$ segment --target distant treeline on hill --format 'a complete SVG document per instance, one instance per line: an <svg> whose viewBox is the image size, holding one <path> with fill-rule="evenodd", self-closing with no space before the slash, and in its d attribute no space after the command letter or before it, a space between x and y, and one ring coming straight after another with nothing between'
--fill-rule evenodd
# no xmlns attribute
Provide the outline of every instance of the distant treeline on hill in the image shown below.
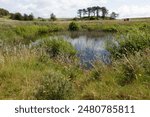
<svg viewBox="0 0 150 117"><path fill-rule="evenodd" d="M26 14L22 15L22 14L18 12L19 13L10 13L9 11L2 8L0 8L0 17L8 16L9 18L15 20L19 20L30 21L34 19L34 17L32 13L28 15Z"/></svg>
<svg viewBox="0 0 150 117"><path fill-rule="evenodd" d="M9 11L6 10L2 8L0 8L0 17L9 15Z"/></svg>
<svg viewBox="0 0 150 117"><path fill-rule="evenodd" d="M29 15L26 14L22 15L20 14L22 13L14 13L16 14L11 13L10 15L10 19L17 20L19 20L30 21L34 19L34 17L32 13Z"/></svg>
<svg viewBox="0 0 150 117"><path fill-rule="evenodd" d="M89 7L85 9L86 8L82 9L79 9L77 13L80 19L88 19L92 20L101 18L104 19L109 19L107 18L111 19L115 19L120 15L118 14L114 12L113 11L110 15L109 12L109 11L106 7L94 6L93 7ZM108 15L109 13L109 17Z"/></svg>

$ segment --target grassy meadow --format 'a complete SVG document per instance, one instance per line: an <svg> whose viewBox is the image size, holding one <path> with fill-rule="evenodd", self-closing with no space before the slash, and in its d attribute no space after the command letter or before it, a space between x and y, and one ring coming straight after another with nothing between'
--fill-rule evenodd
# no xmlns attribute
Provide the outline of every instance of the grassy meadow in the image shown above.
<svg viewBox="0 0 150 117"><path fill-rule="evenodd" d="M109 20L101 21L103 20L91 21L44 21L16 21L1 18L0 21L0 99L12 99L31 100L29 99L38 100L65 100L69 99L90 100L101 100L103 99L108 100L112 99L117 100L124 100L128 99L131 100L150 99L150 28L150 19L139 20L132 19L126 22L122 20ZM60 38L45 38L40 45L32 46L31 43L38 39L51 35L55 35L55 33L65 31L95 31L115 33L117 44L112 42L106 43L107 47L111 54L112 63L108 65L105 64L100 61L93 62L93 68L89 69L85 69L81 64L79 59L76 55L77 50L69 43Z"/></svg>

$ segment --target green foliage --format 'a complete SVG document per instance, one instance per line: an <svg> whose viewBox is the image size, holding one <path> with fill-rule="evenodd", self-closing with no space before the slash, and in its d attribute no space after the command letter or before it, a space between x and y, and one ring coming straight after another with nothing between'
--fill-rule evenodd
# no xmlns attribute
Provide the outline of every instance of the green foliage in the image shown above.
<svg viewBox="0 0 150 117"><path fill-rule="evenodd" d="M6 10L2 8L0 8L0 17L9 15L9 11Z"/></svg>
<svg viewBox="0 0 150 117"><path fill-rule="evenodd" d="M51 73L43 78L42 81L41 85L38 89L37 93L36 94L36 98L42 100L60 100L69 99L70 93L72 90L72 85L70 81L64 78L64 77L61 73L53 72L55 73Z"/></svg>
<svg viewBox="0 0 150 117"><path fill-rule="evenodd" d="M75 49L67 42L62 39L53 38L49 39L41 39L41 45L33 46L29 44L31 38L35 38L40 35L44 34L48 34L51 32L63 31L67 31L70 22L63 23L58 21L56 22L44 22L36 21L32 22L7 21L2 21L1 19L0 26L0 99L69 99L112 99L135 99L150 99L150 63L149 34L150 26L148 22L131 22L109 21L100 22L98 21L94 21L78 22L81 26L80 31L84 31L91 30L96 32L101 31L110 31L117 30L118 34L117 39L112 40L113 44L109 43L109 48L111 52L114 57L119 55L118 59L112 59L112 64L107 65L103 64L99 61L93 63L93 68L89 69L84 69L75 55L76 53ZM24 44L27 39L28 43ZM17 44L13 43L17 41Z"/></svg>
<svg viewBox="0 0 150 117"><path fill-rule="evenodd" d="M117 28L114 26L109 27L111 26L106 26L108 27L104 27L103 30L105 32L110 32L115 33L113 32L118 32Z"/></svg>
<svg viewBox="0 0 150 117"><path fill-rule="evenodd" d="M95 6L91 6L93 7L89 7L85 9L86 8L82 9L79 9L77 13L78 14L80 19L85 19L88 20L86 19L91 20L95 20L101 18L106 19L108 14L108 9L105 7ZM115 15L117 18L116 14L115 12ZM99 15L102 14L101 16ZM109 17L108 19L110 19Z"/></svg>
<svg viewBox="0 0 150 117"><path fill-rule="evenodd" d="M16 14L11 14L11 17L10 18L14 20L23 20L23 15L22 17L21 13L14 13Z"/></svg>
<svg viewBox="0 0 150 117"><path fill-rule="evenodd" d="M88 19L91 20L97 20L97 17L93 16L92 16Z"/></svg>
<svg viewBox="0 0 150 117"><path fill-rule="evenodd" d="M123 64L122 67L121 72L122 70L122 74L118 75L119 81L119 85L123 86L133 83L134 79L135 81L137 77L134 69L134 68L128 64Z"/></svg>
<svg viewBox="0 0 150 117"><path fill-rule="evenodd" d="M44 34L48 34L50 31L50 27L46 26L41 26L39 27L38 28L38 32L40 35Z"/></svg>
<svg viewBox="0 0 150 117"><path fill-rule="evenodd" d="M132 33L132 31L128 33L124 35L124 34L118 37L120 38L116 40L117 44L115 43L111 43L113 44L109 45L108 50L113 54L111 55L115 58L120 58L124 55L126 55L127 56L130 52L130 54L134 54L134 53L144 49L148 47L150 47L150 41L149 34L148 32L144 32L138 31L137 32L133 31Z"/></svg>
<svg viewBox="0 0 150 117"><path fill-rule="evenodd" d="M28 18L30 21L34 20L34 17L32 13L28 16Z"/></svg>
<svg viewBox="0 0 150 117"><path fill-rule="evenodd" d="M69 31L78 31L80 27L79 26L77 23L73 22L72 21L69 25Z"/></svg>
<svg viewBox="0 0 150 117"><path fill-rule="evenodd" d="M40 29L39 26L34 25L32 26L19 26L14 29L17 35L19 35L23 37L24 38L28 39L32 39L38 34ZM42 27L41 26L41 28L42 28Z"/></svg>
<svg viewBox="0 0 150 117"><path fill-rule="evenodd" d="M93 71L92 74L92 79L95 80L99 80L101 77L101 72L99 71Z"/></svg>
<svg viewBox="0 0 150 117"><path fill-rule="evenodd" d="M28 21L32 21L34 18L33 14L28 15L26 14L25 13L23 17L21 13L14 13L16 14L11 13L10 19L15 20L21 20Z"/></svg>
<svg viewBox="0 0 150 117"><path fill-rule="evenodd" d="M150 83L150 79L149 75L150 75L148 70L149 70L148 68L150 64L149 54L147 53L149 50L149 49L148 50L144 50L144 51L137 52L133 55L128 56L130 57L123 57L125 58L119 61L117 59L116 64L116 66L114 66L118 69L118 73L116 73L117 78L118 80L118 84L122 86L131 85L138 82L142 83L147 82L148 84Z"/></svg>
<svg viewBox="0 0 150 117"><path fill-rule="evenodd" d="M56 16L52 13L50 16L50 20L55 21L57 20Z"/></svg>
<svg viewBox="0 0 150 117"><path fill-rule="evenodd" d="M76 51L71 44L63 39L59 39L55 38L53 39L47 39L43 40L44 42L43 41L43 46L46 50L46 52L50 54L51 57L56 57L60 55L70 57L74 56L76 53Z"/></svg>

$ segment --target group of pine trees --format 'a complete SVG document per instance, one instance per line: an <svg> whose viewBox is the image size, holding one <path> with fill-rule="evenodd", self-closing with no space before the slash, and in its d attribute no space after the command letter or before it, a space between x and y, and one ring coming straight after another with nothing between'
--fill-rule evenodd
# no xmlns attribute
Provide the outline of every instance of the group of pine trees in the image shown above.
<svg viewBox="0 0 150 117"><path fill-rule="evenodd" d="M109 11L106 7L94 6L93 7L89 7L85 9L79 9L77 13L80 19L84 18L93 19L91 18L100 19L98 18L107 19L105 18L115 19L120 15L114 12L112 12L109 16L108 18L108 15Z"/></svg>

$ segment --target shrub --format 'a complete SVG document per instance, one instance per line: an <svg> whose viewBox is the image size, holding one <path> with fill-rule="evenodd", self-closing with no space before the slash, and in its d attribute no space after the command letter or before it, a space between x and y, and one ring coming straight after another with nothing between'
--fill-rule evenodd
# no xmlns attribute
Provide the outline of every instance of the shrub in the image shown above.
<svg viewBox="0 0 150 117"><path fill-rule="evenodd" d="M124 35L119 36L119 39L116 39L115 43L110 44L108 48L108 49L111 53L114 58L122 58L124 54L125 55L127 56L129 54L135 54L135 52L137 52L146 48L150 47L150 41L149 34L146 32L136 31L138 32L134 31L132 31Z"/></svg>
<svg viewBox="0 0 150 117"><path fill-rule="evenodd" d="M98 17L92 16L88 19L93 20L97 20L97 18Z"/></svg>
<svg viewBox="0 0 150 117"><path fill-rule="evenodd" d="M133 83L134 79L135 81L137 77L136 76L135 70L128 64L123 64L122 67L122 72L119 76L119 83L122 87L123 86Z"/></svg>
<svg viewBox="0 0 150 117"><path fill-rule="evenodd" d="M59 100L68 99L72 90L72 87L71 82L64 78L64 76L60 73L50 73L50 74L44 77L42 81L42 83L37 92L35 96L36 98L42 100L40 99L45 100Z"/></svg>
<svg viewBox="0 0 150 117"><path fill-rule="evenodd" d="M77 23L73 22L72 21L69 25L69 30L72 31L78 31L79 29L79 25Z"/></svg>
<svg viewBox="0 0 150 117"><path fill-rule="evenodd" d="M139 84L137 83L143 84L147 84L148 86L150 81L149 74L150 76L149 68L150 64L149 53L149 49L146 49L135 53L134 55L130 55L127 57L122 58L121 60L118 60L114 63L118 66L115 66L116 69L118 69L116 73L117 75L119 85L123 86L131 84L134 82L134 84Z"/></svg>

